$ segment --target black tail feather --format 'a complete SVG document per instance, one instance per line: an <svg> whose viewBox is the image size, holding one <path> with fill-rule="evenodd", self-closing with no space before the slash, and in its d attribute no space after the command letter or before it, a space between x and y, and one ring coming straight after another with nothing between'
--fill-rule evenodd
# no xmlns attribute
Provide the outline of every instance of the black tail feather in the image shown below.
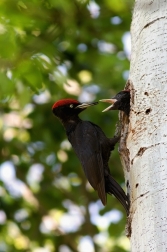
<svg viewBox="0 0 167 252"><path fill-rule="evenodd" d="M112 194L118 199L125 209L128 216L129 212L129 200L123 189L121 187L113 178L109 173L107 177L105 177L106 191L108 194Z"/></svg>

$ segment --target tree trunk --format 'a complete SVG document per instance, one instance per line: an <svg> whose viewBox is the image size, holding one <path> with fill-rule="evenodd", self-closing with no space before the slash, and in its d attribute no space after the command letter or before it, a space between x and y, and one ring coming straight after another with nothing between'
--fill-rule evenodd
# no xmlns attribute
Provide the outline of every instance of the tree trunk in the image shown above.
<svg viewBox="0 0 167 252"><path fill-rule="evenodd" d="M125 171L126 183L130 194L131 206L128 230L131 242L131 252L147 252L151 251L158 252L167 252L167 0L136 0L134 10L131 29L132 41L132 49L130 75L129 80L126 87L131 90L131 111L129 121L121 112L121 121L124 121L122 131L123 137L120 144L120 152Z"/></svg>

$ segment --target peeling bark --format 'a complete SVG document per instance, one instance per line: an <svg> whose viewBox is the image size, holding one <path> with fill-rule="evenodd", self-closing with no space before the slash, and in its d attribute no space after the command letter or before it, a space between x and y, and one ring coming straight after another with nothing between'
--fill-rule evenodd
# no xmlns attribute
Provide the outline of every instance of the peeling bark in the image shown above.
<svg viewBox="0 0 167 252"><path fill-rule="evenodd" d="M131 205L127 228L127 234L130 238L131 242L131 251L136 252L167 251L167 0L136 0L135 5L131 29L132 41L132 49L130 75L125 88L131 90L131 111L128 119L121 111L120 115L121 127L120 155L124 168L127 190L130 197Z"/></svg>

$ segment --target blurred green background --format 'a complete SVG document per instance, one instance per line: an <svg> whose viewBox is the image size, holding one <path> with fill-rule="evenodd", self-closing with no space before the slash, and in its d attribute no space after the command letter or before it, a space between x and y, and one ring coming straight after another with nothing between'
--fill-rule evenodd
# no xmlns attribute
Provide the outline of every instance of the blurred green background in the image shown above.
<svg viewBox="0 0 167 252"><path fill-rule="evenodd" d="M70 0L34 0L28 1L0 0L0 139L1 158L0 177L0 252L30 251L35 252L68 252L72 251L87 252L129 252L129 242L124 233L126 218L124 209L114 197L108 196L107 206L103 207L97 195L86 180L79 162L67 140L63 127L51 111L52 104L59 99L71 97L82 101L97 101L104 98L109 98L124 88L128 75L130 51L130 37L129 33L133 0L106 0L102 1ZM99 125L109 138L114 135L115 125L118 120L118 111L100 113L108 104L101 103L97 106L90 108L81 114L82 119L91 121ZM117 146L111 155L110 166L113 177L124 187L124 177L118 153Z"/></svg>

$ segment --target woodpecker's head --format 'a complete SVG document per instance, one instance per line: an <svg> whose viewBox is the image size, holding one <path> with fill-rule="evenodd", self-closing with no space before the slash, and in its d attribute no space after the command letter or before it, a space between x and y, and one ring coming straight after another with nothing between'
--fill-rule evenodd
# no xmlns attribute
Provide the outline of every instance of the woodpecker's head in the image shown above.
<svg viewBox="0 0 167 252"><path fill-rule="evenodd" d="M90 103L80 103L79 101L72 99L68 98L70 99L63 99L58 101L52 106L52 110L55 116L56 116L61 119L65 119L69 118L69 119L74 117L76 116L84 110L89 107L94 105L98 104L98 102Z"/></svg>
<svg viewBox="0 0 167 252"><path fill-rule="evenodd" d="M112 99L103 99L99 101L104 102L110 103L113 105L111 105L101 112L105 112L109 110L119 110L123 111L128 115L129 115L130 109L130 90L124 90L122 91L121 91L115 95Z"/></svg>

